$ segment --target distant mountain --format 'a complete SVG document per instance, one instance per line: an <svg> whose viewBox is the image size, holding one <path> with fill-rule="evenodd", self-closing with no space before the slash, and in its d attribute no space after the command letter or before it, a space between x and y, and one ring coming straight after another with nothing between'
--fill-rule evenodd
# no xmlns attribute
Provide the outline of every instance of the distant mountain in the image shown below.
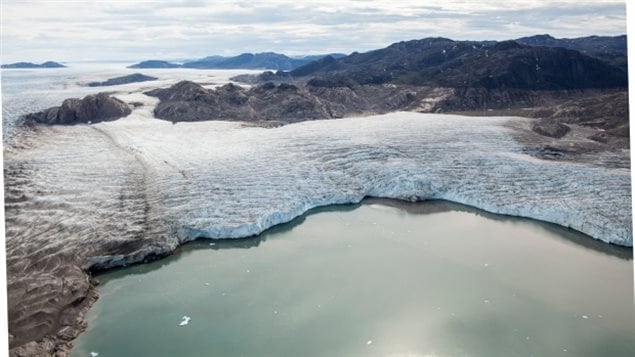
<svg viewBox="0 0 635 357"><path fill-rule="evenodd" d="M292 58L285 55L271 52L265 52L263 53L245 53L232 57L226 57L214 56L191 62L187 62L183 64L183 68L216 69L263 69L290 70L299 67L313 60L312 59L298 58Z"/></svg>
<svg viewBox="0 0 635 357"><path fill-rule="evenodd" d="M29 62L19 62L10 64L2 65L1 68L10 69L15 69L42 68L63 68L67 67L57 62L52 61L48 61L41 64L37 64Z"/></svg>
<svg viewBox="0 0 635 357"><path fill-rule="evenodd" d="M339 59L328 57L295 69L287 73L292 77L319 77L316 85L331 86L349 86L350 82L361 84L381 84L386 83L421 86L457 88L552 90L596 88L625 88L627 84L627 75L625 70L598 59L586 55L574 50L556 47L537 47L520 44L514 41L494 42L455 41L444 38L427 38L420 40L415 40L396 43L385 48L364 53L355 53Z"/></svg>
<svg viewBox="0 0 635 357"><path fill-rule="evenodd" d="M141 82L148 81L153 81L158 79L158 78L141 74L142 73L136 73L128 75L112 78L102 82L91 82L87 85L91 87L121 85L124 84Z"/></svg>
<svg viewBox="0 0 635 357"><path fill-rule="evenodd" d="M293 57L293 58L300 59L308 61L314 61L319 60L328 56L332 57L336 59L344 57L348 56L346 55L348 54L340 53L329 53L331 54L315 55L310 55L297 57Z"/></svg>
<svg viewBox="0 0 635 357"><path fill-rule="evenodd" d="M184 62L182 65L165 61L154 60L144 61L130 66L127 68L185 68L208 69L263 69L286 70L291 70L326 56L331 56L336 58L340 58L346 56L345 54L336 53L328 55L315 55L291 57L281 54L270 52L262 53L244 53L233 57L215 56L210 56L197 60Z"/></svg>
<svg viewBox="0 0 635 357"><path fill-rule="evenodd" d="M139 63L128 66L128 68L139 68L143 69L162 68L178 68L181 66L178 64L160 60L147 60Z"/></svg>
<svg viewBox="0 0 635 357"><path fill-rule="evenodd" d="M567 39L569 38L558 39L546 34L520 38L514 41L525 45L536 46L559 47L575 50L587 55L597 58L624 69L626 69L627 63L627 35L615 36L592 36Z"/></svg>

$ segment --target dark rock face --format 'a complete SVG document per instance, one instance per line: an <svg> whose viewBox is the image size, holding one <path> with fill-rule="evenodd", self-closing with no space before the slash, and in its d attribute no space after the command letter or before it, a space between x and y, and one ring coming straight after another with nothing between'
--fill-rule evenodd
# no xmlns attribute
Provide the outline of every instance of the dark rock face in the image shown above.
<svg viewBox="0 0 635 357"><path fill-rule="evenodd" d="M109 86L140 82L157 80L158 78L141 74L142 73L134 73L134 74L118 77L112 78L102 82L93 82L87 84L91 87L104 86Z"/></svg>
<svg viewBox="0 0 635 357"><path fill-rule="evenodd" d="M19 62L10 64L2 65L1 68L9 69L16 68L63 68L67 67L59 63L51 61L48 61L41 64L37 64L29 62Z"/></svg>
<svg viewBox="0 0 635 357"><path fill-rule="evenodd" d="M148 69L153 68L177 68L182 67L178 64L177 64L165 61L155 60L146 60L148 61L143 61L139 63L128 66L128 68L144 68Z"/></svg>
<svg viewBox="0 0 635 357"><path fill-rule="evenodd" d="M130 114L131 110L127 104L117 98L111 97L104 93L98 93L100 94L87 96L82 99L74 98L66 99L60 107L53 107L37 113L26 115L26 122L31 122L54 125L56 124L69 125L83 123L92 123L115 120Z"/></svg>

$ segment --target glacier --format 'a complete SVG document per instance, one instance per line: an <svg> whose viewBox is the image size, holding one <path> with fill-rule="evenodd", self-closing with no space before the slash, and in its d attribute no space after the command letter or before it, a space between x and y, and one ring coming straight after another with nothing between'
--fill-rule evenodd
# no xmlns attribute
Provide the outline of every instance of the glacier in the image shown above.
<svg viewBox="0 0 635 357"><path fill-rule="evenodd" d="M529 155L525 142L543 140L529 129L532 119L512 117L470 117L455 115L402 112L356 118L305 122L274 128L252 126L239 122L211 121L173 124L152 117L157 100L134 90L115 94L124 101L142 103L126 119L89 125L61 126L39 126L21 133L18 141L5 147L6 241L11 329L14 346L22 344L19 336L41 339L56 333L56 338L70 340L83 328L81 314L91 303L84 300L95 287L86 271L115 267L168 255L181 244L199 238L224 239L254 236L274 225L287 222L316 206L356 203L369 196L415 201L441 199L472 206L494 213L532 218L569 227L604 242L632 247L631 196L630 170L587 160L583 162L545 160ZM628 151L603 154L628 161Z"/></svg>

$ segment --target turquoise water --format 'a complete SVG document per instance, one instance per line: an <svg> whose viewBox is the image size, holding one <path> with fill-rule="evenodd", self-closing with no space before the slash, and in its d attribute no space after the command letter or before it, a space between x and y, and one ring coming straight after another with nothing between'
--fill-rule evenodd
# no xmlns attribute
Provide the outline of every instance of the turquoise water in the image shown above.
<svg viewBox="0 0 635 357"><path fill-rule="evenodd" d="M71 356L141 356L634 356L635 352L632 251L610 246L569 230L529 220L497 216L448 202L402 203L380 200L367 200L361 205L316 209L290 223L272 228L258 237L242 240L198 241L180 248L175 255L153 263L124 268L101 275L100 298L87 315L88 330L77 339ZM192 317L187 325L179 326L184 316Z"/></svg>

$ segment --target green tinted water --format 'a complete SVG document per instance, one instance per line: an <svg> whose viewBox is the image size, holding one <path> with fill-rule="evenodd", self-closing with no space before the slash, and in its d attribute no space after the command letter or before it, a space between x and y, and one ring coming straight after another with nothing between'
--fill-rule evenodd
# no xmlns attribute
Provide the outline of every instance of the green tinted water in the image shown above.
<svg viewBox="0 0 635 357"><path fill-rule="evenodd" d="M71 356L138 356L542 356L635 356L632 252L609 246L566 229L522 219L497 216L446 202L409 204L371 200L362 205L318 209L290 223L272 229L253 239L210 242L200 241L182 247L175 255L151 264L130 267L101 275L100 298L88 314L89 329L78 338ZM179 327L184 315L192 317L188 325Z"/></svg>

